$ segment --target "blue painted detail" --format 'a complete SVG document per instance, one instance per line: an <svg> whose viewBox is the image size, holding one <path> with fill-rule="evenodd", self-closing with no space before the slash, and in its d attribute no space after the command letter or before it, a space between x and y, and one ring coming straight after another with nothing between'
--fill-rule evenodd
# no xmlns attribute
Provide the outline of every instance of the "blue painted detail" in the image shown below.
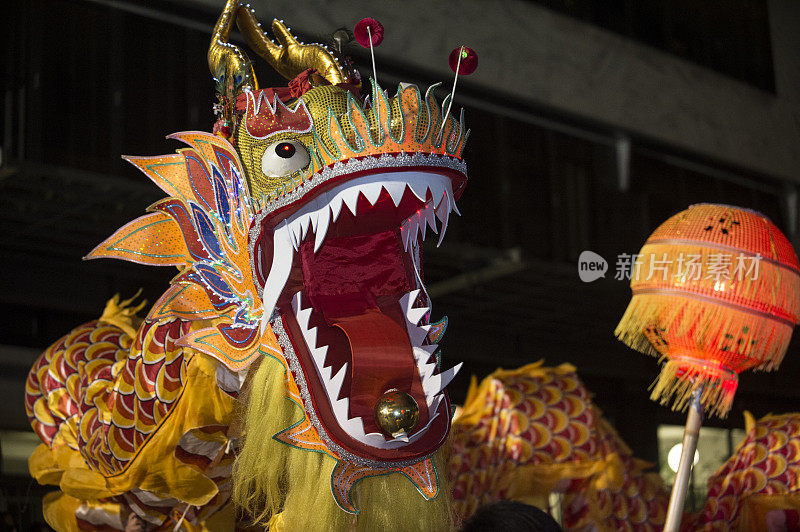
<svg viewBox="0 0 800 532"><path fill-rule="evenodd" d="M218 297L227 301L238 301L238 299L233 291L227 283L214 268L206 264L199 263L194 266L195 271L199 274L201 282L211 290Z"/></svg>
<svg viewBox="0 0 800 532"><path fill-rule="evenodd" d="M192 210L192 219L197 232L203 246L211 255L219 260L223 260L222 253L217 237L214 232L213 224L208 216L199 206L192 202L189 203Z"/></svg>
<svg viewBox="0 0 800 532"><path fill-rule="evenodd" d="M213 181L215 193L215 199L218 207L217 212L222 218L224 230L229 233L230 215L231 210L228 198L226 184L224 178L217 168L214 165L213 170Z"/></svg>

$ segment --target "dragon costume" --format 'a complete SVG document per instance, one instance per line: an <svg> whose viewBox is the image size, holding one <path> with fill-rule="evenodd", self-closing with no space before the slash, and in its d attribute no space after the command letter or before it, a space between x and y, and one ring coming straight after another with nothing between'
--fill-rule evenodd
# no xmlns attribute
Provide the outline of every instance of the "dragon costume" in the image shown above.
<svg viewBox="0 0 800 532"><path fill-rule="evenodd" d="M461 155L467 136L462 120L445 116L430 90L423 96L415 85L402 83L391 97L373 81L367 92L351 64L323 45L299 43L281 22L273 21L274 42L263 32L251 9L229 0L217 22L207 58L220 93L214 132L182 132L169 137L187 145L173 154L151 157L125 157L168 195L94 249L87 258L114 258L179 269L169 288L140 320L130 301L111 300L100 319L80 326L56 342L37 360L27 380L26 405L32 426L43 442L30 458L30 470L38 482L60 486L43 501L46 519L56 530L119 530L133 513L155 530L226 530L245 520L277 530L364 529L452 529L451 497L442 474L442 448L450 430L451 408L445 388L460 367L441 369L436 347L447 322L432 323L421 267L421 241L435 231L442 237L466 183L466 167ZM285 87L259 88L247 55L227 40L235 22L251 48L291 82Z"/></svg>

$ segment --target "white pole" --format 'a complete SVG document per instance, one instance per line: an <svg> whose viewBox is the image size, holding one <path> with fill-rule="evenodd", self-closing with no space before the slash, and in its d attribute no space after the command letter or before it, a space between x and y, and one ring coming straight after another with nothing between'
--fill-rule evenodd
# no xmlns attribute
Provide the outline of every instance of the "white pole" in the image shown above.
<svg viewBox="0 0 800 532"><path fill-rule="evenodd" d="M703 412L700 398L704 387L700 386L693 391L686 423L683 440L680 460L669 502L664 528L664 532L678 532L684 507L687 489L691 473L700 430L703 420Z"/></svg>
<svg viewBox="0 0 800 532"><path fill-rule="evenodd" d="M451 93L451 97L438 134L437 139L441 135L444 128L452 106L454 98L458 76L459 74L460 64L464 47L462 45L459 49L456 69L455 72L455 77Z"/></svg>
<svg viewBox="0 0 800 532"><path fill-rule="evenodd" d="M377 79L376 66L373 46L370 28L369 24L366 27L367 30L370 46L371 57L373 69L373 78L377 86Z"/></svg>

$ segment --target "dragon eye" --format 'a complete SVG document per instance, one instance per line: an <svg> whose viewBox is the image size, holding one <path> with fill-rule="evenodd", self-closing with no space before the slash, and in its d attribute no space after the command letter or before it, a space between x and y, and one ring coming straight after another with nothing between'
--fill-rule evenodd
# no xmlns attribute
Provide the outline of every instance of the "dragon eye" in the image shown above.
<svg viewBox="0 0 800 532"><path fill-rule="evenodd" d="M267 148L262 157L262 170L265 176L270 177L277 177L287 175L303 169L310 163L310 157L308 151L304 145L298 141L290 140L284 140L270 144Z"/></svg>

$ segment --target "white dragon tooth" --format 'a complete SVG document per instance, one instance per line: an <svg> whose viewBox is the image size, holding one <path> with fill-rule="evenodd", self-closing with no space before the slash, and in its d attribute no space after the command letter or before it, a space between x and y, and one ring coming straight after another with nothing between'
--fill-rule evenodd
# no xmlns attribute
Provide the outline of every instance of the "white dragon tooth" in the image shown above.
<svg viewBox="0 0 800 532"><path fill-rule="evenodd" d="M314 361L318 368L323 368L327 354L328 346L322 346L313 350L312 356Z"/></svg>
<svg viewBox="0 0 800 532"><path fill-rule="evenodd" d="M429 401L426 396L426 401L428 401L429 411L429 416L431 420L439 415L437 411L441 402L443 401L444 396L440 394L432 397Z"/></svg>
<svg viewBox="0 0 800 532"><path fill-rule="evenodd" d="M406 313L406 317L409 322L415 326L419 323L420 319L430 310L429 307L418 307L409 309Z"/></svg>
<svg viewBox="0 0 800 532"><path fill-rule="evenodd" d="M427 225L430 226L434 233L438 233L438 229L436 226L436 218L434 208L432 204L428 204L423 212Z"/></svg>
<svg viewBox="0 0 800 532"><path fill-rule="evenodd" d="M404 251L408 251L410 239L410 222L406 219L401 225L401 234L403 242L404 247Z"/></svg>
<svg viewBox="0 0 800 532"><path fill-rule="evenodd" d="M451 209L449 195L445 194L442 198L442 200L438 206L435 211L438 219L443 222L448 218L449 213Z"/></svg>
<svg viewBox="0 0 800 532"><path fill-rule="evenodd" d="M341 195L337 195L332 199L330 203L331 215L331 221L334 222L336 221L341 211L343 199Z"/></svg>
<svg viewBox="0 0 800 532"><path fill-rule="evenodd" d="M374 183L370 183L362 187L361 191L370 204L370 205L374 205L378 199L382 190L383 186L379 181Z"/></svg>
<svg viewBox="0 0 800 532"><path fill-rule="evenodd" d="M419 200L423 202L426 201L427 197L428 186L427 182L419 180L409 180L408 186Z"/></svg>
<svg viewBox="0 0 800 532"><path fill-rule="evenodd" d="M365 432L363 424L363 419L360 417L355 417L347 419L339 424L346 430L346 431L351 437L355 437L357 439L363 438L365 436ZM338 417L336 421L339 421Z"/></svg>
<svg viewBox="0 0 800 532"><path fill-rule="evenodd" d="M451 206L451 210L457 214L459 216L461 216L461 214L457 207L456 201L453 199L449 198L449 201Z"/></svg>
<svg viewBox="0 0 800 532"><path fill-rule="evenodd" d="M296 292L293 297L291 302L293 310L296 316L302 309L301 300L302 295L300 291Z"/></svg>
<svg viewBox="0 0 800 532"><path fill-rule="evenodd" d="M315 232L315 239L314 252L316 253L319 249L324 241L330 222L330 209L327 205L317 212Z"/></svg>
<svg viewBox="0 0 800 532"><path fill-rule="evenodd" d="M428 346L416 346L412 348L414 354L415 362L416 362L421 376L426 377L431 376L436 368L436 362L429 362L431 354L427 350L421 349Z"/></svg>
<svg viewBox="0 0 800 532"><path fill-rule="evenodd" d="M274 230L273 237L273 258L271 267L263 289L262 299L264 311L261 324L261 331L262 335L270 320L280 295L289 277L291 270L294 254L294 250L291 239L288 225L285 221Z"/></svg>
<svg viewBox="0 0 800 532"><path fill-rule="evenodd" d="M313 328L303 330L303 336L310 351L316 349L317 327L311 327ZM308 309L309 311L312 309Z"/></svg>
<svg viewBox="0 0 800 532"><path fill-rule="evenodd" d="M445 215L445 219L442 223L442 227L438 242L437 241L437 246L438 248L441 244L444 238L446 231L449 219L449 212Z"/></svg>
<svg viewBox="0 0 800 532"><path fill-rule="evenodd" d="M422 349L421 346L414 346L413 351L415 360L422 383L424 391L429 389L427 383L433 375L437 365L436 362L428 362L430 355L427 350ZM432 396L433 394L426 391L426 395Z"/></svg>
<svg viewBox="0 0 800 532"><path fill-rule="evenodd" d="M318 368L321 380L326 387L326 393L330 391L327 388L327 383L330 382L331 378L332 371L332 367L328 366L329 367L322 366ZM332 405L335 399L336 398L329 398ZM336 393L338 394L338 390Z"/></svg>
<svg viewBox="0 0 800 532"><path fill-rule="evenodd" d="M418 242L414 241L412 244L412 248L410 254L415 273L415 277L417 282L417 286L427 295L427 291L422 281L422 278L420 274L420 270L419 266L420 262L420 247Z"/></svg>
<svg viewBox="0 0 800 532"><path fill-rule="evenodd" d="M414 348L415 356L420 356L426 364L427 362L434 353L438 347L438 344L430 344L426 345L419 346ZM421 350L424 353L417 353L417 349Z"/></svg>
<svg viewBox="0 0 800 532"><path fill-rule="evenodd" d="M307 209L311 214L310 218L311 222L310 228L315 232L317 231L318 219L323 206L327 206L329 202L327 199L327 195L324 191L319 196L309 204Z"/></svg>
<svg viewBox="0 0 800 532"><path fill-rule="evenodd" d="M342 384L347 371L347 363L345 363L335 375L326 384L326 388L334 392L335 392L332 397L332 401L335 401L338 397L339 392L341 389ZM347 420L347 417L343 418Z"/></svg>
<svg viewBox="0 0 800 532"><path fill-rule="evenodd" d="M415 241L416 243L419 226L419 219L416 213L408 219L408 236L409 242L413 247Z"/></svg>
<svg viewBox="0 0 800 532"><path fill-rule="evenodd" d="M302 226L299 220L294 220L289 224L289 228L292 244L294 250L298 250L301 242L302 242Z"/></svg>
<svg viewBox="0 0 800 532"><path fill-rule="evenodd" d="M421 241L424 241L426 237L427 224L425 220L425 215L421 209L416 215L418 226L418 230L421 234Z"/></svg>
<svg viewBox="0 0 800 532"><path fill-rule="evenodd" d="M359 193L358 187L353 187L342 192L343 201L347 206L351 213L355 216L358 213L356 212Z"/></svg>
<svg viewBox="0 0 800 532"><path fill-rule="evenodd" d="M304 331L308 331L309 319L312 311L311 307L307 309L302 309L296 313L296 317L298 324ZM316 345L308 345L312 348Z"/></svg>
<svg viewBox="0 0 800 532"><path fill-rule="evenodd" d="M437 346L435 345L421 345L412 347L415 360L420 368L431 366L435 369L436 367L436 360L430 361L431 357Z"/></svg>
<svg viewBox="0 0 800 532"><path fill-rule="evenodd" d="M398 207L402 199L405 192L406 187L406 183L402 182L390 182L383 185L383 186L387 191L390 195L395 206Z"/></svg>
<svg viewBox="0 0 800 532"><path fill-rule="evenodd" d="M301 235L301 239L305 239L308 234L310 228L312 224L312 219L316 213L312 213L304 214L300 219L301 226L302 230Z"/></svg>
<svg viewBox="0 0 800 532"><path fill-rule="evenodd" d="M463 361L455 366L430 378L430 383L435 383L436 389L431 393L436 394L442 391L452 380L459 371L463 365ZM425 388L424 383L422 388Z"/></svg>
<svg viewBox="0 0 800 532"><path fill-rule="evenodd" d="M403 295L399 300L402 310L407 313L413 306L420 293L420 289L415 289Z"/></svg>
<svg viewBox="0 0 800 532"><path fill-rule="evenodd" d="M409 328L409 339L413 347L421 346L427 335L430 329L430 325L425 325L419 326Z"/></svg>
<svg viewBox="0 0 800 532"><path fill-rule="evenodd" d="M445 194L439 207L436 213L442 224L441 232L437 243L437 247L440 246L444 238L449 220L450 207L450 203L449 195Z"/></svg>
<svg viewBox="0 0 800 532"><path fill-rule="evenodd" d="M430 375L424 376L422 384L423 390L427 399L435 396L440 388L441 378L439 374L435 375Z"/></svg>
<svg viewBox="0 0 800 532"><path fill-rule="evenodd" d="M338 395L338 390L333 391L333 396L330 391L332 390L328 389L328 396L336 418L340 425L348 420L349 404L349 400L347 397L337 400L336 398Z"/></svg>
<svg viewBox="0 0 800 532"><path fill-rule="evenodd" d="M430 184L430 188L433 200L434 207L438 206L442 199L445 193L445 187L443 183L439 181L437 181Z"/></svg>

